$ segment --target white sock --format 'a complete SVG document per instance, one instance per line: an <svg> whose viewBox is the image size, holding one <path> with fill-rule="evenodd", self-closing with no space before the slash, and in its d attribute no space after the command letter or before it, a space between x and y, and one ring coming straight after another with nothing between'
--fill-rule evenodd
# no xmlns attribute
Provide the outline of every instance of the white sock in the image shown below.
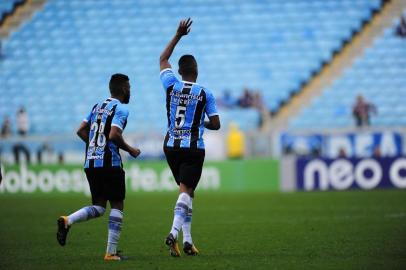
<svg viewBox="0 0 406 270"><path fill-rule="evenodd" d="M190 197L187 193L181 193L179 196L175 206L174 212L174 216L172 228L170 232L176 239L178 235L178 233L181 229L185 219L188 210L188 206L190 203L191 198Z"/></svg>
<svg viewBox="0 0 406 270"><path fill-rule="evenodd" d="M106 253L111 254L116 254L117 252L117 247L119 240L122 226L123 212L117 209L111 209L109 219L107 248Z"/></svg>
<svg viewBox="0 0 406 270"><path fill-rule="evenodd" d="M97 205L91 205L93 206L88 206L84 207L68 216L68 225L72 225L72 224L84 221L86 221L93 218L99 217L103 215L105 211L105 208Z"/></svg>
<svg viewBox="0 0 406 270"><path fill-rule="evenodd" d="M189 208L185 218L182 226L183 236L183 243L188 242L191 244L193 244L192 240L191 231L192 213L192 198L190 201L190 205L188 205Z"/></svg>

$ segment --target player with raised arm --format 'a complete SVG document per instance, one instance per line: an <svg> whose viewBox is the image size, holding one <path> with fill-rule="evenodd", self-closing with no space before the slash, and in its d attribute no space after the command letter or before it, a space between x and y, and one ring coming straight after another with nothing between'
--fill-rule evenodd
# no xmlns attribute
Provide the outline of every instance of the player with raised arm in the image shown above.
<svg viewBox="0 0 406 270"><path fill-rule="evenodd" d="M57 233L57 240L61 246L65 246L67 235L72 224L88 220L102 216L105 213L107 201L110 202L111 209L108 224L108 235L107 248L104 260L109 261L117 261L126 258L117 252L117 247L120 236L122 224L125 193L125 175L119 150L120 148L136 158L140 154L140 150L129 145L123 138L122 133L127 123L127 119L129 114L128 109L122 104L128 104L130 99L130 85L128 76L121 74L114 74L111 78L109 85L111 97L99 103L94 105L90 113L83 121L78 129L77 134L86 144L86 158L84 166L92 197L92 205L84 207L68 216L62 216L58 218L57 223L58 228Z"/></svg>
<svg viewBox="0 0 406 270"><path fill-rule="evenodd" d="M167 133L164 142L164 151L168 164L179 187L179 194L174 211L173 225L164 243L169 247L171 256L180 257L180 252L177 239L179 231L183 230L183 249L186 255L197 255L198 251L193 243L191 234L192 204L194 193L200 179L205 156L205 148L203 138L204 128L215 130L220 129L220 122L213 94L206 88L196 83L198 72L197 62L192 55L183 55L179 60L179 72L183 81L177 79L168 61L175 47L181 38L189 33L192 22L190 18L181 21L175 35L160 56L160 78L166 92L166 105L168 122ZM206 114L210 121L204 121Z"/></svg>

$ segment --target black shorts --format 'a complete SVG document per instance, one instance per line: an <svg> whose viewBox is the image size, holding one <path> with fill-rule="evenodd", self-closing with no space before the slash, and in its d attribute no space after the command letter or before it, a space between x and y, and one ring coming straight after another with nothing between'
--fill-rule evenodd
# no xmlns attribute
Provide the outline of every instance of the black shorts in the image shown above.
<svg viewBox="0 0 406 270"><path fill-rule="evenodd" d="M126 190L125 185L125 171L121 168L118 167L114 168L86 168L85 171L89 184L93 202L96 200L100 200L121 201L125 199L125 194Z"/></svg>
<svg viewBox="0 0 406 270"><path fill-rule="evenodd" d="M164 152L169 166L178 185L181 183L185 184L187 187L195 189L197 186L201 176L205 155L205 150L175 149L167 147L164 147Z"/></svg>

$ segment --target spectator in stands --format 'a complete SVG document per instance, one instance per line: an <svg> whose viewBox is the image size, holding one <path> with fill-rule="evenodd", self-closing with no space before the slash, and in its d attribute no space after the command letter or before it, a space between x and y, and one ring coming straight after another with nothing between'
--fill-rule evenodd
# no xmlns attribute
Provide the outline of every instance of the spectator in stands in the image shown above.
<svg viewBox="0 0 406 270"><path fill-rule="evenodd" d="M59 152L58 155L58 164L62 165L62 163L63 165L65 161L63 152Z"/></svg>
<svg viewBox="0 0 406 270"><path fill-rule="evenodd" d="M22 106L17 112L17 131L19 135L23 136L27 135L27 134L29 130L29 121L27 113L24 107Z"/></svg>
<svg viewBox="0 0 406 270"><path fill-rule="evenodd" d="M376 114L377 112L375 105L371 103L369 103L365 101L363 96L359 95L355 104L353 107L353 115L357 127L369 126L370 124L370 117L371 113Z"/></svg>
<svg viewBox="0 0 406 270"><path fill-rule="evenodd" d="M402 15L401 20L399 24L396 28L396 35L402 38L406 38L406 21L404 17Z"/></svg>
<svg viewBox="0 0 406 270"><path fill-rule="evenodd" d="M229 90L226 90L223 92L223 96L221 97L219 101L219 105L220 107L229 108L233 108L236 104L237 103L234 97L233 98Z"/></svg>
<svg viewBox="0 0 406 270"><path fill-rule="evenodd" d="M13 150L14 159L16 164L19 164L21 160L20 157L21 152L25 157L26 162L29 164L31 159L30 158L31 156L29 151L27 147L22 143L18 143L14 145L12 150Z"/></svg>
<svg viewBox="0 0 406 270"><path fill-rule="evenodd" d="M238 105L243 108L248 108L253 106L254 102L254 97L251 91L247 88L245 88L243 92L243 96L238 100Z"/></svg>
<svg viewBox="0 0 406 270"><path fill-rule="evenodd" d="M256 91L255 93L254 91L253 98L254 96L253 101L253 107L254 107L260 111L263 109L264 105L263 99L261 94L260 91Z"/></svg>
<svg viewBox="0 0 406 270"><path fill-rule="evenodd" d="M4 120L1 127L1 137L4 138L5 138L11 135L11 122L8 116L7 115L4 119Z"/></svg>
<svg viewBox="0 0 406 270"><path fill-rule="evenodd" d="M17 133L22 136L26 136L29 130L29 122L27 113L24 107L22 105L17 112L16 118L17 120ZM26 145L22 142L17 142L13 147L13 152L16 165L17 164L19 164L21 160L20 159L20 154L22 153L26 158L27 163L31 163L30 162L31 155L29 150Z"/></svg>
<svg viewBox="0 0 406 270"><path fill-rule="evenodd" d="M229 126L229 130L227 136L227 154L228 158L233 159L239 159L243 158L245 150L245 137L243 133L239 128L237 124L232 122Z"/></svg>
<svg viewBox="0 0 406 270"><path fill-rule="evenodd" d="M37 160L38 164L42 164L43 160L43 157L45 153L47 157L53 154L53 150L51 146L46 142L45 142L38 148L37 153Z"/></svg>

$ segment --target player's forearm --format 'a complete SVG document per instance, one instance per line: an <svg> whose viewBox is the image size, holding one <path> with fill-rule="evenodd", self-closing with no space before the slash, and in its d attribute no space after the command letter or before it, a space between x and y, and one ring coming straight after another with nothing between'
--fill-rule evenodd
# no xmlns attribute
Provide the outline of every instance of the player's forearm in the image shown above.
<svg viewBox="0 0 406 270"><path fill-rule="evenodd" d="M164 50L160 56L160 62L167 61L168 61L172 54L174 49L181 38L181 36L177 34L175 34L175 35L168 44L166 48Z"/></svg>
<svg viewBox="0 0 406 270"><path fill-rule="evenodd" d="M131 150L131 146L127 144L122 136L123 135L117 135L115 136L110 138L117 147L127 152L130 152Z"/></svg>
<svg viewBox="0 0 406 270"><path fill-rule="evenodd" d="M83 140L86 144L87 143L89 139L88 135L78 134L78 135L82 141Z"/></svg>
<svg viewBox="0 0 406 270"><path fill-rule="evenodd" d="M220 125L218 124L213 123L209 121L205 121L204 123L204 127L210 130L218 130L220 129Z"/></svg>
<svg viewBox="0 0 406 270"><path fill-rule="evenodd" d="M86 143L88 143L88 142L89 137L88 130L83 129L79 129L77 132L78 137Z"/></svg>

